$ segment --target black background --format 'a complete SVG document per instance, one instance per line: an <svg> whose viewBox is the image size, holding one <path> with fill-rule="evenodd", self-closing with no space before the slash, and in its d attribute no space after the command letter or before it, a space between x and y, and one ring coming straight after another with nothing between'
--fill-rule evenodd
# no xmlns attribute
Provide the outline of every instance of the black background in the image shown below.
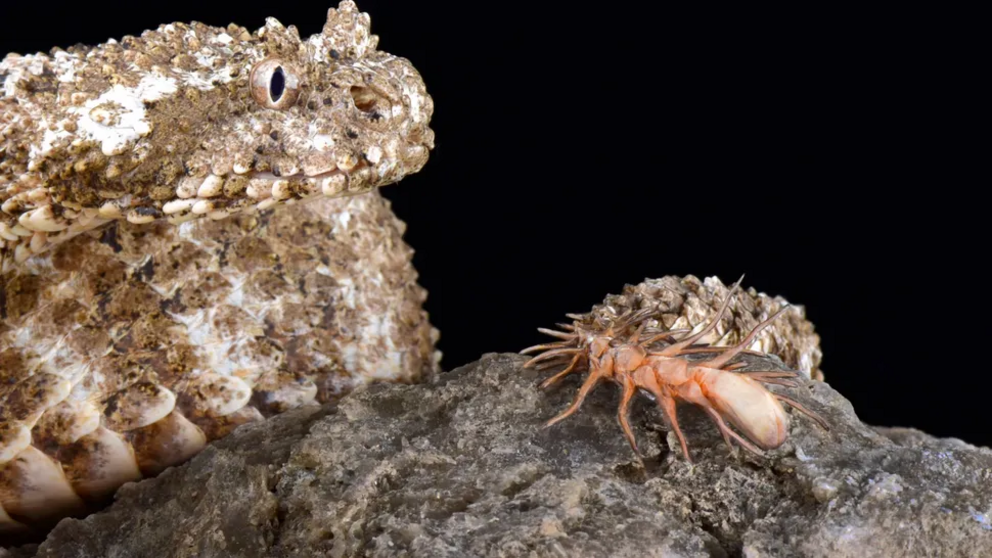
<svg viewBox="0 0 992 558"><path fill-rule="evenodd" d="M618 2L584 6L574 3L459 3L363 0L382 49L409 58L421 72L435 101L436 150L423 172L383 191L409 226L406 240L417 249L415 263L430 294L428 309L440 331L448 370L491 351L514 351L541 340L534 328L558 322L564 312L583 311L626 284L670 274L716 275L729 282L746 272L745 285L804 305L822 338L828 382L851 400L860 417L871 424L910 426L984 445L992 444L987 425L990 365L980 354L989 337L989 287L983 265L988 258L987 167L979 175L970 168L987 160L988 128L977 124L977 85L988 65L963 62L970 52L979 52L977 36L928 13L734 11L713 7L689 14ZM0 51L32 52L77 43L94 44L174 21L235 22L255 30L268 15L297 26L304 36L321 30L327 2L214 2L171 0L167 2L18 2L3 6Z"/></svg>

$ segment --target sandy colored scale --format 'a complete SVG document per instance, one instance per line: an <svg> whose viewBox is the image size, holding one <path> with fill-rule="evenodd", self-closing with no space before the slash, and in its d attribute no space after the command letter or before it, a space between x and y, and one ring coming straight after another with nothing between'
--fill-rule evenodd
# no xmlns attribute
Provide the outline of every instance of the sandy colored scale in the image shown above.
<svg viewBox="0 0 992 558"><path fill-rule="evenodd" d="M91 47L81 45L34 54L10 54L0 59L0 540L12 532L40 534L61 517L86 513L125 482L161 472L242 425L291 408L328 401L368 381L414 382L437 369L436 335L421 307L426 294L418 285L400 224L375 190L419 171L434 145L433 102L411 61L379 50L369 17L350 0L328 10L322 31L308 37L270 17L259 30L177 22Z"/></svg>
<svg viewBox="0 0 992 558"><path fill-rule="evenodd" d="M13 53L0 58L0 271L8 271L84 232L101 228L115 219L141 225L164 220L175 225L198 219L222 220L240 213L274 208L309 199L361 193L396 182L424 166L435 139L429 124L434 104L418 72L407 59L377 50L378 37L371 32L371 18L348 0L329 10L322 32L302 38L297 28L270 18L255 32L239 26L213 27L200 23L171 23L135 36L120 37L94 47L78 46L29 55Z"/></svg>
<svg viewBox="0 0 992 558"><path fill-rule="evenodd" d="M0 484L0 533L46 525L65 515L81 514L107 498L118 486L182 462L241 424L303 405L326 402L370 381L412 382L438 371L437 335L421 306L426 296L411 264L412 251L401 239L404 227L377 192L347 198L329 199L218 221L194 221L178 226L158 222L141 226L120 222L84 234L28 262L28 266L0 276Z"/></svg>

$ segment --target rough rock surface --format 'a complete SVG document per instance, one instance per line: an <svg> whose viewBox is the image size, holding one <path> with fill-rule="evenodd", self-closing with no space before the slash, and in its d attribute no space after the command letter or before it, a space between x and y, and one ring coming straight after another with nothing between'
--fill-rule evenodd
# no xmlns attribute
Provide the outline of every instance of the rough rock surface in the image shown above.
<svg viewBox="0 0 992 558"><path fill-rule="evenodd" d="M859 422L849 402L823 383L813 381L791 395L831 422L829 433L793 412L789 441L763 458L728 450L706 415L687 405L680 407L680 418L696 465L682 459L674 435L666 435L652 403L640 397L633 414L635 431L646 457L644 470L637 464L616 423L617 392L600 387L575 416L547 430L540 425L568 404L581 378L573 377L545 394L535 386L544 374L519 369L525 359L515 355L486 355L482 360L418 385L373 385L359 390L332 406L303 408L239 429L186 464L152 479L122 487L112 508L82 520L63 520L40 547L19 549L2 556L78 557L351 556L684 556L809 557L992 556L992 451L953 440L941 440L905 429L873 429ZM765 358L747 356L752 369L770 369Z"/></svg>

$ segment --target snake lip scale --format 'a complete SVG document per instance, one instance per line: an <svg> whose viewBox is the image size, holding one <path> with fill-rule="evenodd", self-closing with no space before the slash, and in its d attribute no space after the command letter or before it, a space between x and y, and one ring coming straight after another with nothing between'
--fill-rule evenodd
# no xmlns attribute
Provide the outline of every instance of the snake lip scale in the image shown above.
<svg viewBox="0 0 992 558"><path fill-rule="evenodd" d="M328 11L323 31L308 37L272 18L254 33L240 26L213 27L199 23L175 23L93 47L78 46L29 55L9 54L0 63L0 538L43 535L59 519L97 510L123 483L150 476L189 458L236 427L299 406L329 401L369 381L412 382L439 371L438 335L421 306L427 294L417 283L410 248L401 240L405 228L376 190L421 170L434 146L433 102L411 61L380 50L368 15L346 0Z"/></svg>

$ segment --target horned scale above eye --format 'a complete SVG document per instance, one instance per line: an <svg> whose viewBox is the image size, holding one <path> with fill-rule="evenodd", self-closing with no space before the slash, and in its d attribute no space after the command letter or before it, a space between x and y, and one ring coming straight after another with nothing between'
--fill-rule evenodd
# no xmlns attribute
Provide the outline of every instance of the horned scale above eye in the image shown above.
<svg viewBox="0 0 992 558"><path fill-rule="evenodd" d="M417 284L409 247L402 240L402 226L375 190L421 169L433 147L432 102L420 75L408 60L378 50L368 16L347 0L328 12L323 31L307 39L272 18L254 34L243 28L176 23L102 45L3 58L0 72L0 534L47 528L60 518L107 499L119 485L178 464L239 425L296 407L333 399L368 381L415 381L438 370L437 336L421 306L426 294Z"/></svg>
<svg viewBox="0 0 992 558"><path fill-rule="evenodd" d="M378 39L369 32L369 18L347 1L330 11L323 32L303 40L295 29L270 18L256 33L234 26L214 28L201 24L173 24L91 49L80 47L27 56L9 55L0 64L3 85L0 96L0 244L0 265L6 270L77 235L119 219L146 225L160 218L176 224L197 218L223 219L239 213L268 209L291 201L360 193L397 181L423 167L434 141L428 125L434 106L416 69L407 60L376 50ZM200 196L200 184L210 183L212 195Z"/></svg>

